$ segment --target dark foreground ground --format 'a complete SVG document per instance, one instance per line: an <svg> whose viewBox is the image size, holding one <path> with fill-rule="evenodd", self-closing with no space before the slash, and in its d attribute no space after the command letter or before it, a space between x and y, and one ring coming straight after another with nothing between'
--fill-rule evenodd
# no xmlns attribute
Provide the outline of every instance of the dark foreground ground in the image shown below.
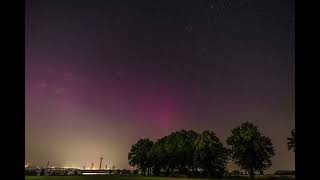
<svg viewBox="0 0 320 180"><path fill-rule="evenodd" d="M131 176L126 176L128 177L122 176L25 176L25 180L207 180L209 179L201 178L185 178L155 177L151 177ZM296 178L290 177L278 177L265 176L261 177L258 177L255 179L260 180L258 179L265 180L293 180ZM218 180L246 180L249 178L243 177L231 177L233 178L229 178L215 179Z"/></svg>

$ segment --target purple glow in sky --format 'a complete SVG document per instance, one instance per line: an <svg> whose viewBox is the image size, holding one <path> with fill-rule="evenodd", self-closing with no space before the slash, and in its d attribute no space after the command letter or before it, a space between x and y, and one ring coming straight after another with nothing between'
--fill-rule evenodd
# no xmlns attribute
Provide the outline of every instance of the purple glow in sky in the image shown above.
<svg viewBox="0 0 320 180"><path fill-rule="evenodd" d="M53 165L87 167L93 162L98 163L100 156L104 157L104 163L121 168L128 168L127 154L131 145L140 138L147 137L155 140L174 131L182 129L191 129L196 131L213 130L223 142L230 134L230 130L244 121L255 121L265 135L271 137L276 151L271 171L282 169L294 169L294 154L286 149L286 139L295 124L294 110L294 68L295 64L294 49L294 1L248 1L244 3L234 2L230 7L217 0L216 6L224 7L218 10L210 7L215 3L210 1L164 1L151 3L147 1L82 1L72 2L45 0L27 0L26 5L26 126L26 162L42 166L49 160Z"/></svg>

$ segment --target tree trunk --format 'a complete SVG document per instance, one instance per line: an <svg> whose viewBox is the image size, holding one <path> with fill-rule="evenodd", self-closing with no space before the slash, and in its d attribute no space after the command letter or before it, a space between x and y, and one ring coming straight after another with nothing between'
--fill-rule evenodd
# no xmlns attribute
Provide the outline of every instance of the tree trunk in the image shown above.
<svg viewBox="0 0 320 180"><path fill-rule="evenodd" d="M250 171L250 179L253 180L255 179L254 172L254 170L252 168Z"/></svg>
<svg viewBox="0 0 320 180"><path fill-rule="evenodd" d="M198 177L198 170L197 163L195 163L195 174L194 172L195 177Z"/></svg>
<svg viewBox="0 0 320 180"><path fill-rule="evenodd" d="M195 165L195 172L197 173L198 172L197 167L197 162Z"/></svg>

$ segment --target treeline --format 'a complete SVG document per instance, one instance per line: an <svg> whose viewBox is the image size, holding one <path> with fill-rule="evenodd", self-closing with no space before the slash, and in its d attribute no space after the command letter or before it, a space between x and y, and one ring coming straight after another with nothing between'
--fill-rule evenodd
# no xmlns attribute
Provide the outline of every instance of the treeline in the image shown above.
<svg viewBox="0 0 320 180"><path fill-rule="evenodd" d="M256 172L261 173L272 165L271 158L275 154L272 144L271 139L261 134L257 126L249 122L246 122L231 130L231 136L227 138L227 146L226 148L213 131L205 131L200 133L190 130L189 131L183 130L178 131L159 139L155 143L148 139L140 139L136 144L132 145L131 149L128 155L129 164L139 169L143 175L164 176L174 176L178 174L193 177L205 176L206 177L222 177L227 171L226 165L229 160L232 160L244 170L249 173L253 179Z"/></svg>
<svg viewBox="0 0 320 180"><path fill-rule="evenodd" d="M206 131L201 134L199 134L193 131L189 131L181 130L173 133L160 139L154 143L148 139L141 139L134 145L133 145L129 154L129 165L136 166L142 171L143 175L148 175L152 174L156 176L162 175L166 176L173 175L175 170L178 170L178 174L192 175L189 173L198 172L198 167L206 170L212 174L223 174L225 169L225 164L228 156L227 154L227 150L213 132Z"/></svg>

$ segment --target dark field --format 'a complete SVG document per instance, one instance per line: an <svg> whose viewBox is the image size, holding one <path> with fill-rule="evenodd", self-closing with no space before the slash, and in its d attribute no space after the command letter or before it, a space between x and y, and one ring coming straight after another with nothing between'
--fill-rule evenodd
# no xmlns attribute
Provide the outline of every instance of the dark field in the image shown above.
<svg viewBox="0 0 320 180"><path fill-rule="evenodd" d="M25 180L207 180L204 178L181 178L163 177L154 177L128 176L127 177L123 176L25 176ZM285 180L294 179L296 178L284 177L278 177L264 176L262 177L258 177L255 179L272 180ZM217 180L243 180L248 179L250 178L242 177L232 177L234 178L230 178L216 179Z"/></svg>

